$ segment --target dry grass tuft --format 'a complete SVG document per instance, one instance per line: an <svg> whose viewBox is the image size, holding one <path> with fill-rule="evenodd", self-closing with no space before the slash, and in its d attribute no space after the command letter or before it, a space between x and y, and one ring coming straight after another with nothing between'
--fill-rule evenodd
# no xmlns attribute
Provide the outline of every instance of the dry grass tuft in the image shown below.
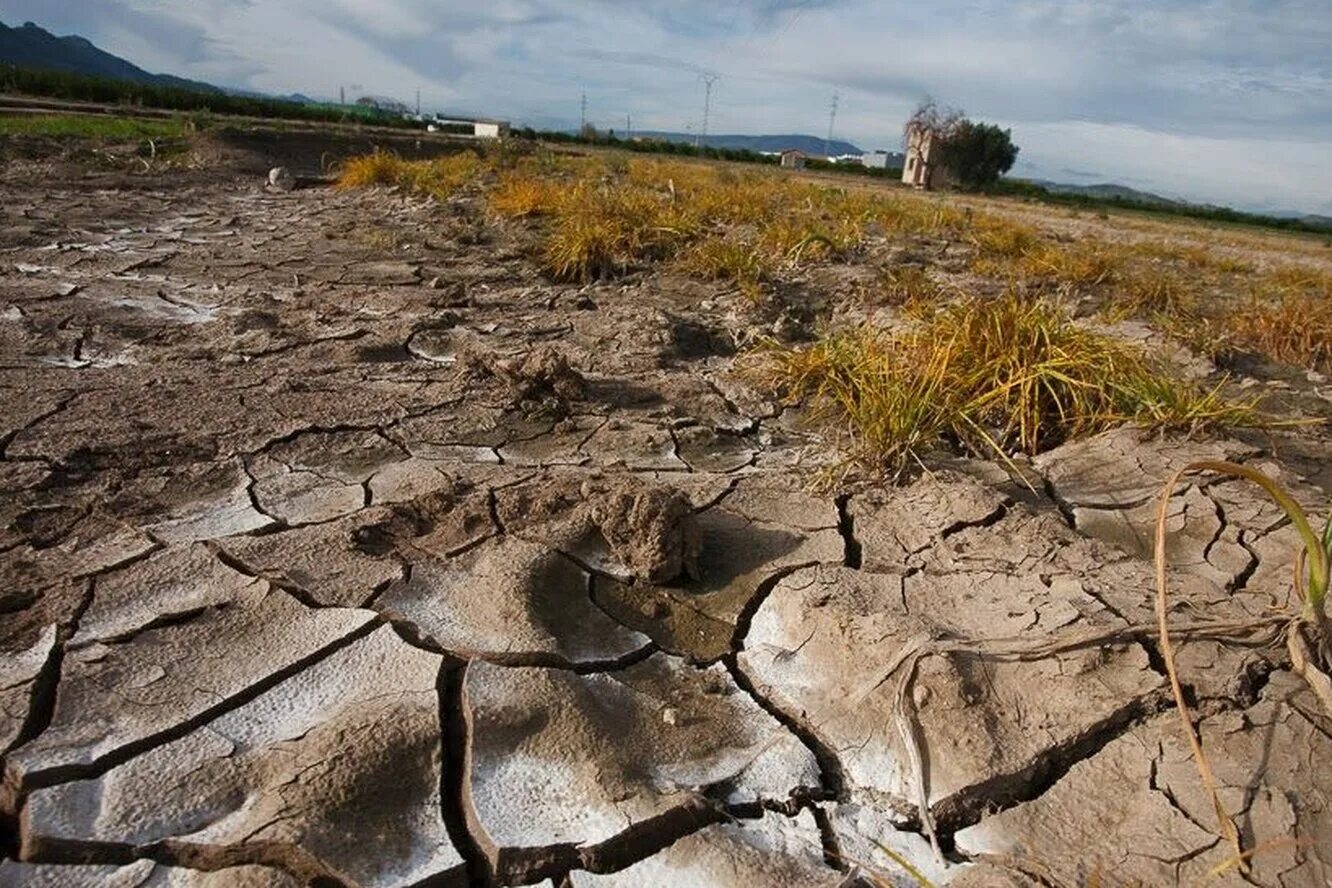
<svg viewBox="0 0 1332 888"><path fill-rule="evenodd" d="M338 188L349 189L377 186L395 186L440 199L448 198L460 187L475 177L486 165L475 153L467 151L428 160L407 161L389 152L377 151L371 154L349 159L342 164L337 181Z"/></svg>
<svg viewBox="0 0 1332 888"><path fill-rule="evenodd" d="M546 178L522 172L515 172L503 176L496 187L490 192L488 205L491 212L507 218L523 218L554 213L557 209L563 193L559 183Z"/></svg>
<svg viewBox="0 0 1332 888"><path fill-rule="evenodd" d="M1010 293L995 299L970 299L945 309L906 332L891 332L867 326L833 334L806 348L790 348L769 344L760 352L759 373L794 400L807 399L816 417L844 431L853 442L853 454L899 471L941 443L957 442L974 451L1002 457L1013 451L1036 453L1069 439L1131 421L1155 428L1197 428L1253 424L1257 419L1251 403L1229 403L1216 388L1204 388L1176 377L1129 344L1074 324L1060 304Z"/></svg>
<svg viewBox="0 0 1332 888"><path fill-rule="evenodd" d="M713 237L700 240L693 244L681 258L681 267L694 274L708 279L733 281L745 296L755 302L761 298L761 286L772 274L771 263L765 255L753 245L740 240L721 237Z"/></svg>
<svg viewBox="0 0 1332 888"><path fill-rule="evenodd" d="M381 151L377 151L372 154L350 158L343 163L339 171L337 182L338 187L344 189L364 188L379 185L394 185L398 183L407 163L396 155Z"/></svg>
<svg viewBox="0 0 1332 888"><path fill-rule="evenodd" d="M1145 316L1163 315L1178 316L1192 314L1197 306L1197 293L1181 276L1171 271L1155 270L1126 275L1111 298L1112 309L1122 315Z"/></svg>
<svg viewBox="0 0 1332 888"><path fill-rule="evenodd" d="M1258 352L1274 360L1311 369L1332 370L1332 292L1332 275L1312 269L1288 266L1269 273L1257 283L1247 305L1226 318L1227 332L1236 347Z"/></svg>

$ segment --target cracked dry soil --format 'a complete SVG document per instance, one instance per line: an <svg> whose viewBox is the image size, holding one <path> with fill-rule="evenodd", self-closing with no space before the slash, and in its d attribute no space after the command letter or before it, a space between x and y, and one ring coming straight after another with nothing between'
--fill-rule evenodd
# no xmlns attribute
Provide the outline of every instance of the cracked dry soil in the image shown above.
<svg viewBox="0 0 1332 888"><path fill-rule="evenodd" d="M1315 507L1325 494L1249 444L1146 441L1125 429L1038 458L1039 495L1014 486L995 465L962 460L906 487L820 495L807 482L829 448L734 373L726 296L717 288L653 273L584 288L544 282L513 239L464 199L441 207L391 193L307 188L276 195L240 168L140 176L56 166L10 166L0 216L0 728L2 885L113 886L830 886L915 883L892 858L901 856L938 885L1175 884L1199 879L1226 859L1176 721L1154 640L1146 633L1021 659L939 642L1102 636L1151 621L1150 499L1170 468L1204 455L1263 463ZM1192 637L1179 658L1226 801L1249 844L1269 842L1245 878L1231 869L1208 883L1321 887L1332 879L1332 729L1271 637L1246 645ZM1289 596L1293 532L1273 507L1236 482L1186 486L1172 511L1175 618L1262 619ZM913 744L893 713L914 711Z"/></svg>

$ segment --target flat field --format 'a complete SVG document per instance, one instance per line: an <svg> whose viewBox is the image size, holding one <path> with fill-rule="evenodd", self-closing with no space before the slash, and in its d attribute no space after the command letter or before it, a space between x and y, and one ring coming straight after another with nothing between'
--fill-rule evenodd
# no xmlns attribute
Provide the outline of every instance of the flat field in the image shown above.
<svg viewBox="0 0 1332 888"><path fill-rule="evenodd" d="M1328 885L1332 875L1332 718L1282 636L1302 608L1292 573L1302 545L1297 526L1253 484L1217 475L1189 475L1166 503L1169 610L1180 682L1249 872L1245 874L1200 779L1167 677L1152 562L1157 495L1171 472L1197 460L1231 460L1274 476L1321 524L1331 491L1332 245L1324 238L957 196L764 168L341 131L0 120L0 853L0 885L215 885L892 886ZM294 191L266 189L268 167L282 163L299 177Z"/></svg>

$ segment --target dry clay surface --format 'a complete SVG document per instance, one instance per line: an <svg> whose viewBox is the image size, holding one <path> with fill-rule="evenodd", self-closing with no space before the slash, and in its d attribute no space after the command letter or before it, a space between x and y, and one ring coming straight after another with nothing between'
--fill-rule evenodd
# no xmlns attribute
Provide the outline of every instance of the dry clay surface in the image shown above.
<svg viewBox="0 0 1332 888"><path fill-rule="evenodd" d="M585 288L549 284L467 199L443 207L387 193L265 192L260 180L178 177L8 180L0 220L0 722L4 775L0 886L239 886L350 885L761 886L913 885L899 859L939 885L1170 884L1199 878L1226 860L1171 704L1151 623L1150 498L1171 467L1203 455L1280 467L1244 444L1148 442L1129 429L1064 447L1034 463L1035 494L989 463L958 461L908 486L840 495L810 493L810 471L832 452L734 372L728 301L720 291L652 274ZM1172 502L1175 621L1266 621L1274 630L1243 645L1192 635L1179 657L1223 793L1248 843L1274 842L1255 858L1249 884L1318 887L1332 881L1332 730L1274 642L1277 610L1288 603L1293 533L1275 510L1238 483L1186 486ZM1315 506L1322 495L1286 470L1282 477ZM1232 868L1211 883L1244 884Z"/></svg>

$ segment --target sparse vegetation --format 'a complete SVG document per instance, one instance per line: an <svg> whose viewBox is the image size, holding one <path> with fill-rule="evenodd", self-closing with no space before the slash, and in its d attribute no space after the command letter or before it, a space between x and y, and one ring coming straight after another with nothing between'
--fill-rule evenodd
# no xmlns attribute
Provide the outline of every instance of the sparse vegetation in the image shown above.
<svg viewBox="0 0 1332 888"><path fill-rule="evenodd" d="M807 400L817 418L847 433L854 455L899 471L933 448L954 441L975 452L1001 457L1015 450L1033 454L1063 441L1129 421L1160 429L1253 424L1258 420L1251 403L1228 402L1218 390L1180 380L1169 369L1132 346L1076 324L1057 303L1044 299L1027 299L1012 291L996 299L973 298L945 308L925 322L899 333L866 326L832 334L809 347L793 348L770 344L760 354L759 373L793 400Z"/></svg>
<svg viewBox="0 0 1332 888"><path fill-rule="evenodd" d="M181 138L188 132L189 126L184 119L146 120L107 116L46 114L0 116L0 135L48 136L102 140L127 140Z"/></svg>
<svg viewBox="0 0 1332 888"><path fill-rule="evenodd" d="M483 167L483 161L472 151L462 152L424 161L406 161L391 153L381 152L350 159L341 166L337 182L340 188L349 189L376 186L395 186L441 199L446 198L477 174Z"/></svg>
<svg viewBox="0 0 1332 888"><path fill-rule="evenodd" d="M555 280L585 282L663 263L700 279L729 281L750 303L761 303L774 284L810 265L855 260L873 236L905 241L920 238L945 241L964 257L968 271L1028 293L1091 296L1107 319L1139 318L1214 360L1249 351L1279 362L1326 370L1332 367L1332 324L1325 319L1332 275L1304 266L1259 272L1247 260L1195 244L1142 239L1123 242L1061 236L997 213L911 196L835 187L783 174L619 155L587 157L466 151L431 161L405 161L384 152L350 160L342 167L339 186L391 185L443 199L471 181L483 186L492 218L528 225L538 238L534 257ZM893 272L871 300L913 311L963 290L925 272ZM1218 301L1201 297L1216 288L1249 293L1245 300Z"/></svg>
<svg viewBox="0 0 1332 888"><path fill-rule="evenodd" d="M1313 369L1332 370L1332 316L1328 313L1332 302L1332 275L1298 267L1289 267L1272 272L1256 284L1250 297L1242 309L1229 316L1228 332L1237 347L1255 351L1277 361Z"/></svg>

